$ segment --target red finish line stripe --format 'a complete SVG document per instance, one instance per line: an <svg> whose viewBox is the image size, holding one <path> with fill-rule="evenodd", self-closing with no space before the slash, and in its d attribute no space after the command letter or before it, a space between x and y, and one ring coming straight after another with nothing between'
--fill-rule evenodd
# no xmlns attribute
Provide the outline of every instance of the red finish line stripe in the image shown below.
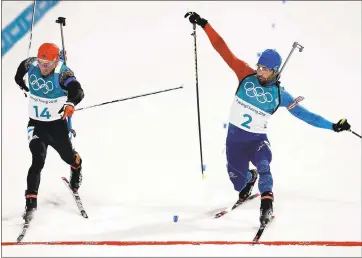
<svg viewBox="0 0 362 258"><path fill-rule="evenodd" d="M141 245L146 246L150 246L154 245L158 246L175 245L251 245L254 243L251 241L56 241L52 242L23 242L19 243L15 242L2 242L2 246L29 245L70 245L74 246L89 245L98 245L121 246L137 246ZM354 241L261 241L256 245L281 246L286 246L290 245L297 246L339 246L341 247L362 246L362 242Z"/></svg>

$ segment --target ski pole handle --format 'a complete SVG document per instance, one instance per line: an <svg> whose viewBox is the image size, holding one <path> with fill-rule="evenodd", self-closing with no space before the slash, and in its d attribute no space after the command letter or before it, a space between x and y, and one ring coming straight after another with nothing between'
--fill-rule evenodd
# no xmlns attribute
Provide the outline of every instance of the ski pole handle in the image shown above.
<svg viewBox="0 0 362 258"><path fill-rule="evenodd" d="M304 47L297 42L294 42L293 45L293 49L298 48L300 53L301 52L302 52L304 48Z"/></svg>
<svg viewBox="0 0 362 258"><path fill-rule="evenodd" d="M64 39L63 32L63 26L65 26L66 25L65 20L67 18L63 17L58 17L58 18L55 22L59 24L60 24L61 35L62 43L63 56L64 64L66 64L65 53Z"/></svg>
<svg viewBox="0 0 362 258"><path fill-rule="evenodd" d="M56 23L58 23L64 26L66 26L65 20L67 19L64 17L58 17L58 20L57 18Z"/></svg>
<svg viewBox="0 0 362 258"><path fill-rule="evenodd" d="M302 52L304 48L304 47L297 42L294 42L292 46L292 49L286 59L279 73L278 78L279 79L281 75L281 74L290 58L295 49L298 48L300 53L301 52Z"/></svg>

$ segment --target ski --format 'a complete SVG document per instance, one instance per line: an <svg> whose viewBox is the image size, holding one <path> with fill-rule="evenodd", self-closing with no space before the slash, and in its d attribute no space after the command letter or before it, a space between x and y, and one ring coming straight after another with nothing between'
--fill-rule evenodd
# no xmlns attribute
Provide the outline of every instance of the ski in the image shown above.
<svg viewBox="0 0 362 258"><path fill-rule="evenodd" d="M88 218L88 216L83 206L83 204L79 195L79 193L75 192L71 189L70 184L67 178L63 177L62 176L62 180L65 184L69 190L70 190L73 197L80 212L82 217L87 218Z"/></svg>
<svg viewBox="0 0 362 258"><path fill-rule="evenodd" d="M266 224L264 225L260 225L260 226L253 240L253 244L257 244L259 242L260 238L262 235L264 231L270 223L274 220L275 216L272 216L270 221Z"/></svg>
<svg viewBox="0 0 362 258"><path fill-rule="evenodd" d="M18 235L17 239L17 243L21 242L25 235L26 235L27 231L28 230L30 226L30 222L32 221L34 215L32 214L36 211L30 211L30 213L28 214L24 213L23 217L24 219L24 223L22 227L21 233Z"/></svg>
<svg viewBox="0 0 362 258"><path fill-rule="evenodd" d="M25 221L22 228L21 232L17 238L17 243L21 242L27 232L28 229L30 225L30 221Z"/></svg>
<svg viewBox="0 0 362 258"><path fill-rule="evenodd" d="M215 215L214 214L214 218L219 218L230 212L238 207L242 204L259 196L261 195L258 193L256 193L250 196L244 201L242 203L239 199L231 208L227 208L227 209L220 212Z"/></svg>

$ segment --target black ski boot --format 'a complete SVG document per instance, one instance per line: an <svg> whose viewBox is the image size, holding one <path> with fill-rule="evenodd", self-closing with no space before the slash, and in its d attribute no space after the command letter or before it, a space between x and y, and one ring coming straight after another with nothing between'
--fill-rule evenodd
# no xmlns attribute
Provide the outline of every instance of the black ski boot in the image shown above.
<svg viewBox="0 0 362 258"><path fill-rule="evenodd" d="M252 169L248 172L252 174L252 178L251 179L244 188L240 193L239 191L239 198L238 202L241 203L248 199L251 194L252 191L258 177L258 174L256 169Z"/></svg>
<svg viewBox="0 0 362 258"><path fill-rule="evenodd" d="M71 169L70 178L70 186L73 192L78 192L78 188L79 189L82 182L82 173L81 168L78 168L76 169L72 167Z"/></svg>
<svg viewBox="0 0 362 258"><path fill-rule="evenodd" d="M26 197L26 204L25 211L22 217L27 222L31 221L33 218L34 213L37 208L37 195L35 194L27 194Z"/></svg>
<svg viewBox="0 0 362 258"><path fill-rule="evenodd" d="M273 202L274 198L273 193L268 191L269 192L266 192L262 193L261 197L260 216L260 224L264 226L271 221L273 214Z"/></svg>
<svg viewBox="0 0 362 258"><path fill-rule="evenodd" d="M70 184L70 188L71 188L73 192L78 192L78 190L81 184L82 180L82 168L81 163L82 165L82 160L77 152L75 155L76 156L76 160L74 164L69 167L71 167L70 176L70 181L69 179Z"/></svg>

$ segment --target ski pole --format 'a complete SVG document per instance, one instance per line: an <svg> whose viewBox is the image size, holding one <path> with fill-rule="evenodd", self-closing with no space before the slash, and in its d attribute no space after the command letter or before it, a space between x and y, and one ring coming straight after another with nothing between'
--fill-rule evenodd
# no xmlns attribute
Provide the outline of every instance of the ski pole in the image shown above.
<svg viewBox="0 0 362 258"><path fill-rule="evenodd" d="M354 130L349 129L348 131L352 133L357 136L357 137L362 138L362 136L353 131Z"/></svg>
<svg viewBox="0 0 362 258"><path fill-rule="evenodd" d="M66 65L65 49L64 42L63 30L63 26L66 26L65 20L67 19L63 17L58 17L58 18L55 22L60 24L61 36L62 42L62 46L63 56L64 64ZM72 127L72 116L68 116L67 118L68 122L68 128L71 133L70 139L72 138L72 134L75 138L76 137L76 133L74 129Z"/></svg>
<svg viewBox="0 0 362 258"><path fill-rule="evenodd" d="M149 93L133 96L121 99L118 99L101 103L76 109L76 111L78 111L92 108L108 104L110 104L114 103L128 100L142 97L150 95L158 94L161 93L174 90L181 89L184 87L182 86L180 86L180 87L163 90Z"/></svg>
<svg viewBox="0 0 362 258"><path fill-rule="evenodd" d="M294 42L292 46L292 49L286 59L277 77L277 79L278 81L281 75L281 73L284 69L292 54L297 47L299 50L299 52L302 52L304 48L304 47L297 42Z"/></svg>
<svg viewBox="0 0 362 258"><path fill-rule="evenodd" d="M198 79L198 74L197 55L197 44L196 37L197 39L196 30L196 25L194 22L193 27L193 33L191 34L194 38L194 51L195 67L195 71L196 89L197 105L198 123L199 143L200 157L201 163L202 179L206 178L205 177L204 175L205 167L205 166L203 162L202 141L201 127L200 116L199 96Z"/></svg>

